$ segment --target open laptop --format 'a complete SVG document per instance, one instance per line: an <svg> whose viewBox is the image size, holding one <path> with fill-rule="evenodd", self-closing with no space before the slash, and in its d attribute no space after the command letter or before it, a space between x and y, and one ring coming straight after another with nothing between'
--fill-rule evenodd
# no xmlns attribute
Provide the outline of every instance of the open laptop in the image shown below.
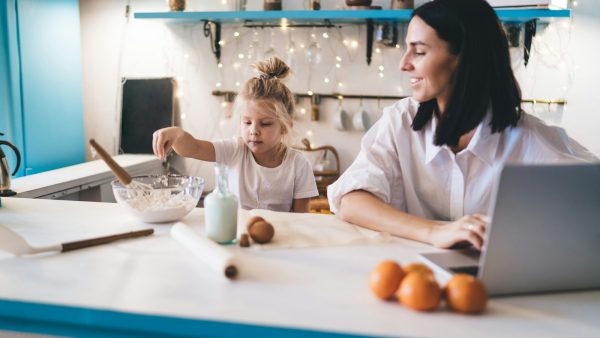
<svg viewBox="0 0 600 338"><path fill-rule="evenodd" d="M420 254L427 264L440 268L447 273L465 272L475 274L484 284L490 295L498 295L600 288L600 163L592 164L516 166L506 166L502 170L491 205L492 220L488 227L481 255L473 250L455 250Z"/></svg>

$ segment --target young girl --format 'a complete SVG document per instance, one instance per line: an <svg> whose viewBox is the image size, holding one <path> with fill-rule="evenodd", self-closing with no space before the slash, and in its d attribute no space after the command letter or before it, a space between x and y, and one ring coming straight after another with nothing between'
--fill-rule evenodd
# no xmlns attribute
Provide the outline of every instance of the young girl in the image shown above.
<svg viewBox="0 0 600 338"><path fill-rule="evenodd" d="M260 75L248 80L236 99L235 108L240 115L241 136L233 139L210 142L196 139L179 127L164 128L153 132L153 152L163 160L171 149L181 156L227 165L229 175L228 180L230 188L239 198L241 207L245 209L267 209L277 211L308 212L308 199L318 195L315 179L309 161L299 152L286 145L291 131L294 108L294 97L288 87L281 82L290 72L289 67L278 58L271 58L255 65Z"/></svg>

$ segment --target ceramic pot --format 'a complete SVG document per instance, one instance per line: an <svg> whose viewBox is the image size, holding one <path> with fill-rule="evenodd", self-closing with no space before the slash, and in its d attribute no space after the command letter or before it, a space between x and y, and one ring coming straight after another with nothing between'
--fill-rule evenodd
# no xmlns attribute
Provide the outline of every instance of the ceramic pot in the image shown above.
<svg viewBox="0 0 600 338"><path fill-rule="evenodd" d="M183 11L185 10L186 2L185 0L168 0L169 9L172 11Z"/></svg>
<svg viewBox="0 0 600 338"><path fill-rule="evenodd" d="M412 0L391 0L391 3L390 8L393 9L412 9L414 6L414 1Z"/></svg>

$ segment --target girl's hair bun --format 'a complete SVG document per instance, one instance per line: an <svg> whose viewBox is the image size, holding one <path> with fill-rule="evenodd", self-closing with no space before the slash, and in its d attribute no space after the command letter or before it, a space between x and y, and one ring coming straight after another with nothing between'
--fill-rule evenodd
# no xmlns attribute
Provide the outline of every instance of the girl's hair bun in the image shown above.
<svg viewBox="0 0 600 338"><path fill-rule="evenodd" d="M281 80L285 78L289 75L290 71L290 67L286 63L280 59L276 57L272 57L268 59L260 62L255 65L255 67L259 73L258 78L265 80L270 79L277 79Z"/></svg>

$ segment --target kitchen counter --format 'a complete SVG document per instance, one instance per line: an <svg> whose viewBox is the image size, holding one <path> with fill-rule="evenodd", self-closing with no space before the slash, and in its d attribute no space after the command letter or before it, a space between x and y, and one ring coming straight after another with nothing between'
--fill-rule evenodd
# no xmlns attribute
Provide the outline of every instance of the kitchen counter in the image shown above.
<svg viewBox="0 0 600 338"><path fill-rule="evenodd" d="M26 331L59 335L130 336L291 337L366 336L457 337L600 337L600 291L578 292L495 298L490 301L485 314L472 316L455 314L442 307L432 313L415 312L393 302L381 302L371 294L367 282L368 274L380 260L393 259L403 264L418 261L418 252L439 250L417 242L396 238L385 244L363 244L286 249L226 246L239 257L240 277L233 281L225 280L168 235L171 224L149 225L135 219L117 204L18 198L3 198L3 206L0 210L0 223L18 232L34 245L45 245L143 228L154 228L156 232L153 236L116 242L112 244L65 253L20 257L0 254L0 330ZM197 208L181 220L195 230L203 230L203 209ZM285 214L290 220L301 216ZM561 273L561 266L556 266L556 274Z"/></svg>
<svg viewBox="0 0 600 338"><path fill-rule="evenodd" d="M17 192L17 197L32 198L42 198L59 199L74 194L103 186L107 186L108 196L112 197L112 191L108 185L115 177L106 164L101 160L94 160L87 162L70 166L28 176L18 178L11 180L11 189ZM161 161L152 155L134 154L122 154L113 157L118 164L125 168L131 176L163 173Z"/></svg>

